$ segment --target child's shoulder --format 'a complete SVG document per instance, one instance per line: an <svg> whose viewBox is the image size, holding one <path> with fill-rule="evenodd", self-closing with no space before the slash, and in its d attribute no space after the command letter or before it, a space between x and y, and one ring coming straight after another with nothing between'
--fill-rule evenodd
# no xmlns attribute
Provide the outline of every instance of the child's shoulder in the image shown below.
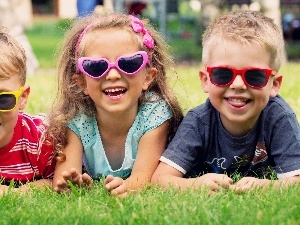
<svg viewBox="0 0 300 225"><path fill-rule="evenodd" d="M143 102L139 107L138 113L143 115L146 116L150 114L157 113L167 113L171 111L171 110L166 101L156 94L152 92L150 92L147 97L147 101Z"/></svg>
<svg viewBox="0 0 300 225"><path fill-rule="evenodd" d="M27 133L26 131L28 131L28 133L37 133L36 132L40 133L44 132L48 125L47 125L48 123L46 115L42 114L36 115L37 116L32 116L26 113L20 112L18 118L18 124L17 122L18 129L19 129L23 130L23 134Z"/></svg>
<svg viewBox="0 0 300 225"><path fill-rule="evenodd" d="M292 109L288 103L279 95L277 95L273 98L270 98L268 103L264 110L262 110L266 112L269 114L292 114L294 113Z"/></svg>

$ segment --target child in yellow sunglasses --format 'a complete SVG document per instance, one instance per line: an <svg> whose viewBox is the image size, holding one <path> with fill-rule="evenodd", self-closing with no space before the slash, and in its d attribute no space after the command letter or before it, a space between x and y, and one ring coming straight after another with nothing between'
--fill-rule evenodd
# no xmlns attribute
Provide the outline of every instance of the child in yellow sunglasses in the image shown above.
<svg viewBox="0 0 300 225"><path fill-rule="evenodd" d="M24 50L21 46L14 38L9 35L4 27L0 27L0 58L1 62L0 69L0 182L0 195L6 193L12 181L14 181L14 191L27 191L31 186L42 187L45 185L50 186L55 166L55 157L51 140L44 135L46 127L41 118L31 116L19 111L25 109L30 91L29 85L25 85L26 79L26 58Z"/></svg>

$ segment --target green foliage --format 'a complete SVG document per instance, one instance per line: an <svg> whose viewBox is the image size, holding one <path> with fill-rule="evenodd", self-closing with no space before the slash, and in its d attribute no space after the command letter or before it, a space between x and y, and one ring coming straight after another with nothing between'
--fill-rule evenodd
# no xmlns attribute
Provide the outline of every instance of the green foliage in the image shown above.
<svg viewBox="0 0 300 225"><path fill-rule="evenodd" d="M287 53L288 59L289 60L299 61L300 59L300 43L286 43L285 48Z"/></svg>
<svg viewBox="0 0 300 225"><path fill-rule="evenodd" d="M26 34L31 44L32 48L38 59L41 68L45 68L47 69L55 67L56 63L56 59L54 53L63 37L66 30L69 26L72 20L62 20L52 19L48 18L47 21L41 20L36 21L31 29L26 29Z"/></svg>
<svg viewBox="0 0 300 225"><path fill-rule="evenodd" d="M109 195L102 186L102 182L96 182L91 190L77 187L77 195L73 192L66 194L57 194L50 190L41 191L33 189L31 192L20 195L10 192L0 198L0 208L1 212L0 221L0 225L9 224L57 224L61 225L66 224L100 224L104 225L109 224L151 224L155 225L160 224L180 225L185 224L209 224L216 225L220 224L225 225L246 224L270 224L274 225L285 224L295 225L300 223L300 198L298 197L300 193L300 186L296 185L286 189L277 189L271 188L264 190L260 189L241 194L237 194L231 191L223 192L210 196L205 189L196 191L188 190L184 192L178 192L171 188L167 192L154 187L139 192L135 195L122 199L115 197Z"/></svg>

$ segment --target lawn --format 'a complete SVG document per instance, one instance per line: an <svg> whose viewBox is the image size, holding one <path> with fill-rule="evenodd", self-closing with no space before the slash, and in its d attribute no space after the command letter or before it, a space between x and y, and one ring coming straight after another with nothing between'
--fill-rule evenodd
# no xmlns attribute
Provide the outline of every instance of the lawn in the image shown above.
<svg viewBox="0 0 300 225"><path fill-rule="evenodd" d="M276 225L296 225L300 224L300 186L293 186L285 190L277 189L258 190L239 195L232 192L221 192L213 196L208 196L206 190L189 191L178 193L171 188L167 191L163 191L154 187L123 199L110 196L102 187L102 183L97 183L92 190L78 189L70 194L64 195L60 195L48 190L44 191L34 190L30 193L25 194L20 196L12 193L0 197L0 211L1 209L0 222L1 225L18 224L26 224L31 225L41 224L62 225L66 224L109 225L135 225L139 224L164 225L202 224L217 225L265 225L269 224Z"/></svg>
<svg viewBox="0 0 300 225"><path fill-rule="evenodd" d="M257 190L242 194L237 194L230 191L224 191L209 197L207 190L178 192L171 188L166 191L153 187L141 191L134 195L124 199L112 197L104 190L102 182L96 182L91 190L76 188L70 194L62 195L57 194L50 190L41 191L33 189L31 192L21 195L10 193L0 197L0 224L76 224L153 224L157 225L164 224L177 225L188 224L235 225L246 224L253 225L261 224L284 225L300 225L300 185L296 185L286 189L277 189ZM38 22L35 27L27 32L35 52L40 62L41 68L35 75L29 76L27 81L31 86L31 92L28 105L25 111L31 114L35 114L48 111L55 96L56 86L54 50L62 36L68 21L47 21L47 25L43 22ZM191 40L171 40L172 49L181 61L175 69L176 74L170 72L168 76L171 84L185 112L189 109L204 102L207 96L202 91L198 76L198 71L201 66L198 57L194 55L200 47L196 47ZM298 87L300 83L300 64L295 62L284 65L280 71L285 76L280 93L290 104L300 119L300 91ZM183 49L184 44L186 51L193 49L191 58L185 56L181 58Z"/></svg>

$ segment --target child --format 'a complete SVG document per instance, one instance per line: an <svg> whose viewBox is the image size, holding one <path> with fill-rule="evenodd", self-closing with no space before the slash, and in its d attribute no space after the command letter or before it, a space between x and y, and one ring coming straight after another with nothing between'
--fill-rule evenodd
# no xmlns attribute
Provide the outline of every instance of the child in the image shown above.
<svg viewBox="0 0 300 225"><path fill-rule="evenodd" d="M62 52L59 62L59 96L50 116L50 125L49 132L59 143L62 148L57 150L60 158L56 168L53 183L54 189L60 193L69 189L68 180L74 184L92 186L91 178L96 179L105 176L105 187L112 195L125 196L129 193L145 186L150 180L159 162L159 158L164 150L168 141L172 138L182 118L181 108L166 83L166 71L170 58L166 53L166 43L159 35L146 21L142 21L135 17L121 14L113 14L101 17L93 15L77 21L72 27L66 37L65 43L62 47ZM82 174L82 164L88 174Z"/></svg>
<svg viewBox="0 0 300 225"><path fill-rule="evenodd" d="M181 189L190 188L200 188L206 185L210 187L211 191L216 191L220 188L231 188L241 192L257 187L266 187L271 184L287 186L294 182L300 182L300 132L299 125L294 112L278 94L282 81L282 76L278 73L281 63L284 46L281 29L276 26L271 19L264 17L260 12L244 11L229 13L218 18L208 27L203 37L203 53L202 57L205 68L199 72L203 91L209 95L208 100L203 104L189 111L179 127L174 138L160 159L160 163L152 178L153 182L167 188L171 184ZM233 185L233 178L243 177ZM187 178L182 176L192 174L198 177Z"/></svg>
<svg viewBox="0 0 300 225"><path fill-rule="evenodd" d="M29 86L25 85L26 79L26 58L24 50L16 40L9 35L4 27L0 27L0 57L1 61L0 70L0 177L1 181L0 186L0 194L7 192L9 183L13 180L16 185L15 191L25 191L31 186L51 186L51 180L53 176L56 161L51 140L46 138L44 133L45 127L42 120L36 117L32 117L19 111L25 108L30 90ZM18 186L21 184L29 184L25 185Z"/></svg>

